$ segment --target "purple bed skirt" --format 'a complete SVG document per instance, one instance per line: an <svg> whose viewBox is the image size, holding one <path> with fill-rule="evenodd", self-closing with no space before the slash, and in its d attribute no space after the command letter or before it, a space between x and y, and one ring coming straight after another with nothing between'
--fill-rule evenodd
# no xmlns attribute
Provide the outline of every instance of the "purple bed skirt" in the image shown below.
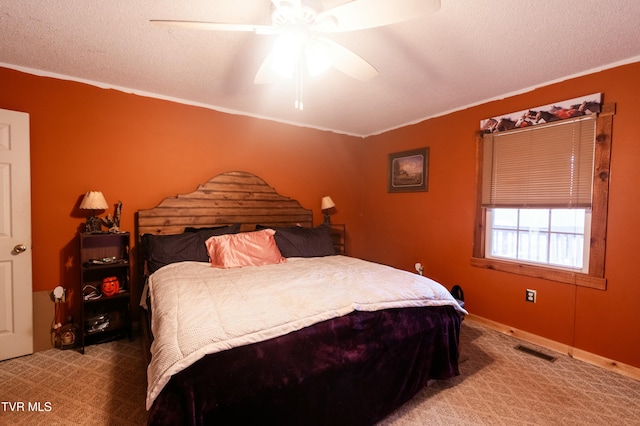
<svg viewBox="0 0 640 426"><path fill-rule="evenodd" d="M206 356L187 369L173 376L156 400L149 413L150 425L370 425L382 419L421 390L429 379L448 379L458 374L458 347L461 318L452 306L392 309L375 312L356 312L260 343L253 344Z"/></svg>

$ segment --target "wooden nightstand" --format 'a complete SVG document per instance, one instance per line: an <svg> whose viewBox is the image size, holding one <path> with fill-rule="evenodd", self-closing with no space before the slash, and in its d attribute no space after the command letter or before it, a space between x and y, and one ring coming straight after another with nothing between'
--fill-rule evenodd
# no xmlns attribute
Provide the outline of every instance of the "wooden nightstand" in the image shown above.
<svg viewBox="0 0 640 426"><path fill-rule="evenodd" d="M346 224L331 224L331 237L336 253L336 254L345 255L347 254L346 235Z"/></svg>
<svg viewBox="0 0 640 426"><path fill-rule="evenodd" d="M131 295L129 250L130 244L130 233L80 233L80 267L81 279L80 304L81 308L80 325L80 349L83 354L85 345L104 342L125 336L132 337L132 331L130 313L130 299ZM104 278L116 277L121 291L111 296L101 294L101 286Z"/></svg>

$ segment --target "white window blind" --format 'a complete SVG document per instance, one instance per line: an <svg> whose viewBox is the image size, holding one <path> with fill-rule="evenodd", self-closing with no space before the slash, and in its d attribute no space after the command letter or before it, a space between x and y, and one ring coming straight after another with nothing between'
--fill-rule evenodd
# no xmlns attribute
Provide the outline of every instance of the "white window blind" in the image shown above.
<svg viewBox="0 0 640 426"><path fill-rule="evenodd" d="M596 114L578 118L542 124L530 127L497 133L488 134L483 137L482 207L514 207L521 208L534 207L591 208L595 139L595 122Z"/></svg>

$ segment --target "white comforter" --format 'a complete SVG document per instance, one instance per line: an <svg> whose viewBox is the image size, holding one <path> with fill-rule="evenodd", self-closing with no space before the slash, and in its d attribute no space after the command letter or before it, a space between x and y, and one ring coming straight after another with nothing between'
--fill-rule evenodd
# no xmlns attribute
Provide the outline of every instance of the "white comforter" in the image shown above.
<svg viewBox="0 0 640 426"><path fill-rule="evenodd" d="M389 308L451 305L461 312L466 313L444 287L434 281L416 274L345 256L330 256L318 258L289 258L286 263L265 266L224 269L213 268L208 263L184 262L166 266L155 272L149 279L149 289L153 311L152 331L155 339L151 345L152 359L148 368L148 388L146 404L148 409L172 375L187 367L207 354L280 336L316 323L357 311L372 311Z"/></svg>

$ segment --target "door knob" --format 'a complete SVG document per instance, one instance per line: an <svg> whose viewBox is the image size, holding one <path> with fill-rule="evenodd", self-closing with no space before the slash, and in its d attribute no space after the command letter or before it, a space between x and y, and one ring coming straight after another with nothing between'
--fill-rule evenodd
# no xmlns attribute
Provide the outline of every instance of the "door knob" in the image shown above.
<svg viewBox="0 0 640 426"><path fill-rule="evenodd" d="M27 250L27 247L23 244L19 244L14 247L14 252L19 254Z"/></svg>

